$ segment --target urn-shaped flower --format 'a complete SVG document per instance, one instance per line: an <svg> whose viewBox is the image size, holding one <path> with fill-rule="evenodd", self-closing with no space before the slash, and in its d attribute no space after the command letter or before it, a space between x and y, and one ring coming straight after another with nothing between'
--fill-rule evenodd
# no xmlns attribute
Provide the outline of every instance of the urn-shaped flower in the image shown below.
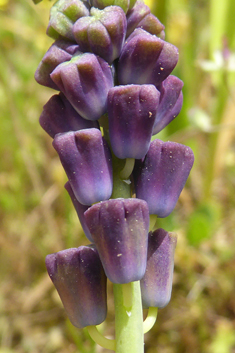
<svg viewBox="0 0 235 353"><path fill-rule="evenodd" d="M192 151L189 147L173 142L163 142L157 139L152 142L144 160L138 161L134 173L136 196L141 199L145 200L148 204L150 214L154 214L160 217L167 217L173 210L188 177L194 161L194 156Z"/></svg>
<svg viewBox="0 0 235 353"><path fill-rule="evenodd" d="M74 193L78 201L84 205L90 205L96 202L109 199L112 193L112 172L111 155L108 146L102 136L100 130L93 128L91 129L86 129L74 132L69 132L61 134L57 134L53 142L54 147L58 153L62 164L66 173Z"/></svg>
<svg viewBox="0 0 235 353"><path fill-rule="evenodd" d="M77 131L82 129L93 128L99 128L99 125L97 121L94 121L83 119L72 106L64 95L61 92L60 94L52 96L46 104L44 105L43 110L39 119L40 124L43 129L53 138L54 138L56 134L66 132L73 131Z"/></svg>
<svg viewBox="0 0 235 353"><path fill-rule="evenodd" d="M174 265L174 253L177 241L177 237L175 233L169 233L162 229L156 229L153 233L149 232L148 251L148 255L146 272L140 283L141 285L141 291L143 306L147 308L150 307L157 307L161 308L166 306L169 302L171 297L173 273Z"/></svg>
<svg viewBox="0 0 235 353"><path fill-rule="evenodd" d="M82 247L64 250L46 257L46 265L48 273L57 290L69 318L73 325L79 328L82 328L89 325L97 325L101 323L105 320L107 311L106 288L106 277L96 249L91 246L80 246Z"/></svg>
<svg viewBox="0 0 235 353"><path fill-rule="evenodd" d="M130 158L140 159L144 157L148 150L152 135L152 131L158 106L160 94L154 85L125 85L123 86L117 86L110 89L108 95L108 106L109 128L110 140L113 152L119 159Z"/></svg>
<svg viewBox="0 0 235 353"><path fill-rule="evenodd" d="M67 62L61 64L51 73L51 77L54 82L65 95L75 109L84 119L91 120L98 120L106 111L107 95L110 88L113 87L113 77L111 68L105 60L91 53L80 53Z"/></svg>
<svg viewBox="0 0 235 353"><path fill-rule="evenodd" d="M147 203L144 200L134 199L113 199L95 204L85 212L85 217L87 225L89 229L103 265L107 277L114 283L127 283L141 279L145 273L147 256L147 247L149 220L149 215Z"/></svg>

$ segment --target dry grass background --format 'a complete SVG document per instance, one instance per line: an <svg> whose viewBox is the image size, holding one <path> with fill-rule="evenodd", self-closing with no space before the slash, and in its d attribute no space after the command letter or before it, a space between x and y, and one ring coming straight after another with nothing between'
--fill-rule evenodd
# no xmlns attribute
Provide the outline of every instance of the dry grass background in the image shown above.
<svg viewBox="0 0 235 353"><path fill-rule="evenodd" d="M190 177L173 214L165 219L159 221L159 225L170 231L176 231L179 237L176 251L175 272L172 299L169 305L160 311L156 326L146 335L145 353L235 353L235 151L235 36L234 25L235 5L233 0L218 1L194 0L166 0L152 3L153 9L166 26L166 39L179 47L180 59L175 74L184 81L184 106L178 118L159 137L165 140L172 140L189 145L195 152L196 161ZM46 272L44 261L46 255L65 248L87 244L70 201L63 187L66 179L50 140L39 126L38 120L42 107L54 92L37 85L32 78L39 62L52 42L45 34L51 3L44 1L36 6L29 0L0 0L0 225L0 353L54 353L93 353L106 351L92 343L86 331L73 328L66 318L62 306ZM105 334L113 336L113 314L112 289L109 285L109 315L102 327Z"/></svg>

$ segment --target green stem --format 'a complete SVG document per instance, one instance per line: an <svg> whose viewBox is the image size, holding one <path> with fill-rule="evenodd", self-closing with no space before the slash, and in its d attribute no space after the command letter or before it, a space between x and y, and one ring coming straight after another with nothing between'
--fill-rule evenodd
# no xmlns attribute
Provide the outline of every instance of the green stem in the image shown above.
<svg viewBox="0 0 235 353"><path fill-rule="evenodd" d="M121 172L120 173L120 178L124 180L127 180L130 176L133 170L135 163L135 159L133 158L127 158L126 161L125 165Z"/></svg>
<svg viewBox="0 0 235 353"><path fill-rule="evenodd" d="M154 325L156 321L158 312L158 308L154 307L150 307L148 311L148 314L144 322L143 323L143 329L144 333L146 333L151 330L151 329Z"/></svg>
<svg viewBox="0 0 235 353"><path fill-rule="evenodd" d="M129 293L128 298L126 298L127 290L126 292L127 287L119 284L114 284L113 287L114 294L115 312L115 321L116 343L116 353L144 353L143 321L142 304L141 299L140 282L138 281L127 284L129 285ZM127 308L125 304L129 306Z"/></svg>
<svg viewBox="0 0 235 353"><path fill-rule="evenodd" d="M87 326L88 333L89 333L91 337L96 343L105 348L111 350L115 350L115 340L109 339L108 339L101 334L98 330L96 326Z"/></svg>

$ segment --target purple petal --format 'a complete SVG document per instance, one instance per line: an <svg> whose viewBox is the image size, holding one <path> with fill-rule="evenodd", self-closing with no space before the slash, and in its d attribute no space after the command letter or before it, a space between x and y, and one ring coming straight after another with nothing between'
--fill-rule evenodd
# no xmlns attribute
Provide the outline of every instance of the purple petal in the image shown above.
<svg viewBox="0 0 235 353"><path fill-rule="evenodd" d="M178 78L172 75L164 80L159 88L161 96L160 97L160 103L157 112L154 125L153 131L153 135L159 132L169 124L179 113L181 109L183 101L183 97L182 92L183 82Z"/></svg>
<svg viewBox="0 0 235 353"><path fill-rule="evenodd" d="M57 66L55 70L51 74L51 78L65 95L75 109L84 119L91 120L98 120L106 111L107 99L107 95L110 88L113 87L113 79L111 67L101 58L93 54L87 53L83 53L73 57L70 61Z"/></svg>
<svg viewBox="0 0 235 353"><path fill-rule="evenodd" d="M59 90L58 86L54 83L50 76L51 72L60 64L71 59L73 54L78 51L78 45L72 42L64 40L56 40L48 50L44 56L37 69L35 73L35 80L40 84L53 89Z"/></svg>
<svg viewBox="0 0 235 353"><path fill-rule="evenodd" d="M92 129L86 129L74 132L70 132L56 135L53 144L54 147L58 153L62 164L67 175L75 196L80 203L84 205L90 205L96 202L109 199L112 193L112 172L111 155L108 146L102 136L100 130L94 128Z"/></svg>
<svg viewBox="0 0 235 353"><path fill-rule="evenodd" d="M73 203L74 207L76 211L80 222L84 232L86 236L91 243L93 243L93 240L89 230L86 223L84 215L85 211L91 206L82 205L81 202L80 204L76 198L69 182L67 182L64 186L68 193Z"/></svg>
<svg viewBox="0 0 235 353"><path fill-rule="evenodd" d="M132 9L128 11L127 16L127 33L126 37L130 37L129 36L136 28L140 28L152 34L159 36L163 39L165 38L164 28L165 28L163 24L152 14L150 9L147 5L146 6L142 0L137 0L136 4L135 5Z"/></svg>
<svg viewBox="0 0 235 353"><path fill-rule="evenodd" d="M93 128L99 128L99 125L97 121L92 121L83 119L75 110L66 98L61 92L60 94L52 96L43 108L43 111L39 119L40 125L53 139L57 133L61 133L71 131L77 131L82 129Z"/></svg>
<svg viewBox="0 0 235 353"><path fill-rule="evenodd" d="M192 151L189 147L173 142L163 142L157 139L151 143L148 152L144 160L138 163L135 169L134 174L136 197L145 200L148 204L150 214L155 214L162 218L168 216L173 210L188 177L194 161L194 156Z"/></svg>
<svg viewBox="0 0 235 353"><path fill-rule="evenodd" d="M70 320L75 327L82 328L91 325L97 325L101 323L105 320L107 312L106 285L106 277L101 264L97 250L91 246L80 246L82 247L64 250L46 257L46 265L48 273L52 281L56 288L64 306L66 312Z"/></svg>
<svg viewBox="0 0 235 353"><path fill-rule="evenodd" d="M173 272L174 266L174 254L177 241L177 237L175 233L169 233L162 229L156 229L153 233L149 233L147 264L146 271L144 277L140 280L141 287L141 291L143 306L147 308L150 307L157 307L161 308L166 306L169 302L171 297L172 285Z"/></svg>
<svg viewBox="0 0 235 353"><path fill-rule="evenodd" d="M80 18L73 26L73 31L75 39L79 45L80 50L84 52L92 52L105 60L110 64L119 56L124 43L126 32L126 18L125 14L121 8L117 6L109 6L102 10L93 7L90 12L90 16Z"/></svg>
<svg viewBox="0 0 235 353"><path fill-rule="evenodd" d="M158 86L172 71L176 65L178 60L178 49L173 45L139 28L137 28L128 38L122 50L118 64L118 76L119 84L123 85L128 84L151 84Z"/></svg>
<svg viewBox="0 0 235 353"><path fill-rule="evenodd" d="M144 157L148 150L151 139L153 126L158 106L160 94L158 90L152 85L126 85L124 86L117 86L110 89L108 96L108 108L109 126L110 140L113 152L119 158L131 158L140 159Z"/></svg>
<svg viewBox="0 0 235 353"><path fill-rule="evenodd" d="M107 277L114 283L126 283L139 280L143 277L146 268L147 250L147 244L149 221L148 205L143 200L133 199L112 199L94 205L85 212L85 219L100 256Z"/></svg>

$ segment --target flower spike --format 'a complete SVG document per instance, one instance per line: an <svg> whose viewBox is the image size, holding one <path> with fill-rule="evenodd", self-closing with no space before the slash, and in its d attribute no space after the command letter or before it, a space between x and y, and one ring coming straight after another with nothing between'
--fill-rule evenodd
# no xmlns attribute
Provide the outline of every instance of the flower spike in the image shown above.
<svg viewBox="0 0 235 353"><path fill-rule="evenodd" d="M91 325L97 325L101 323L105 320L107 312L106 285L106 277L96 249L92 246L80 246L82 247L64 250L46 257L46 265L48 273L52 281L56 288L64 306L66 312L70 320L75 327L82 328Z"/></svg>

